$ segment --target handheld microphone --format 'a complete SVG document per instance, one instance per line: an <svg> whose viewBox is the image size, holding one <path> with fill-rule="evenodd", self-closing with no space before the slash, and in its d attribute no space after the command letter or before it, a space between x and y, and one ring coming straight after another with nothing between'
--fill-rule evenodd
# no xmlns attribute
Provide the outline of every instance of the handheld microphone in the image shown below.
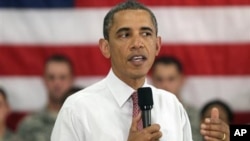
<svg viewBox="0 0 250 141"><path fill-rule="evenodd" d="M139 88L138 91L138 104L142 112L142 116L143 128L145 128L151 125L151 110L153 107L153 102L152 91L150 87L142 87L144 88Z"/></svg>

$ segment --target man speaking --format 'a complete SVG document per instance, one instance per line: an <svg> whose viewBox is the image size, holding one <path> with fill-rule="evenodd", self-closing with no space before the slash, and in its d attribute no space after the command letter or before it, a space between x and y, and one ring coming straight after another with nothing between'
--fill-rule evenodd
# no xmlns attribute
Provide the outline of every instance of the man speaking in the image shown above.
<svg viewBox="0 0 250 141"><path fill-rule="evenodd" d="M68 98L60 111L51 137L51 141L155 141L159 140L164 141L192 141L191 130L189 120L183 107L174 95L163 90L157 89L147 83L146 76L161 48L161 39L157 34L157 22L155 16L148 8L137 2L131 1L127 1L116 6L108 12L104 19L103 31L104 35L104 39L100 39L99 44L102 54L111 61L111 68L109 73L104 79L97 83L76 93ZM142 128L141 113L138 106L138 99L137 90L142 87L149 87L152 91L154 105L151 111L151 120L152 124L146 128ZM207 127L204 132L210 131ZM213 136L207 135L211 140Z"/></svg>

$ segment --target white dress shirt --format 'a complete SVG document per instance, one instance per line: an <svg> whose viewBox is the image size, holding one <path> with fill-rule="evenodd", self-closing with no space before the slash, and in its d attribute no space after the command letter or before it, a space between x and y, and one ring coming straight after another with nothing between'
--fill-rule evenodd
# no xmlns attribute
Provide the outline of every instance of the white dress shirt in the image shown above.
<svg viewBox="0 0 250 141"><path fill-rule="evenodd" d="M132 115L133 109L131 95L135 90L119 79L111 70L106 78L97 83L78 92L67 99L60 111L55 124L50 141L127 141L128 136L132 120ZM152 123L160 124L162 134L161 141L192 141L191 129L188 117L182 105L173 94L149 85L145 81L144 87L150 87L152 88L154 104L152 111Z"/></svg>

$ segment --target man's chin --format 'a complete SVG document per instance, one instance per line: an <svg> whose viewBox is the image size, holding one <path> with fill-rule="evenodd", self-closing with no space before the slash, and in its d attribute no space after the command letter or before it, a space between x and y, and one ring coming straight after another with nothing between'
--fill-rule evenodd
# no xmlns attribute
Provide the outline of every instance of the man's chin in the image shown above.
<svg viewBox="0 0 250 141"><path fill-rule="evenodd" d="M146 77L147 75L147 71L136 71L132 73L131 76L133 79L141 79Z"/></svg>

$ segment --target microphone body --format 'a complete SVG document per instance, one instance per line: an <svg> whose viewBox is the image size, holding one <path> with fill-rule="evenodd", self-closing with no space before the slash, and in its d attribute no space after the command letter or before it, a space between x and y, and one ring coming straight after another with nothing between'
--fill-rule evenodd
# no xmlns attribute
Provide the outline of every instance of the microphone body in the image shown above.
<svg viewBox="0 0 250 141"><path fill-rule="evenodd" d="M143 128L145 128L151 125L151 110L153 107L153 100L152 91L150 87L142 87L144 88L139 88L138 91L138 103L140 108L142 112L142 116Z"/></svg>
<svg viewBox="0 0 250 141"><path fill-rule="evenodd" d="M149 126L151 126L151 110L144 110L143 109L142 114L143 128L145 128Z"/></svg>

